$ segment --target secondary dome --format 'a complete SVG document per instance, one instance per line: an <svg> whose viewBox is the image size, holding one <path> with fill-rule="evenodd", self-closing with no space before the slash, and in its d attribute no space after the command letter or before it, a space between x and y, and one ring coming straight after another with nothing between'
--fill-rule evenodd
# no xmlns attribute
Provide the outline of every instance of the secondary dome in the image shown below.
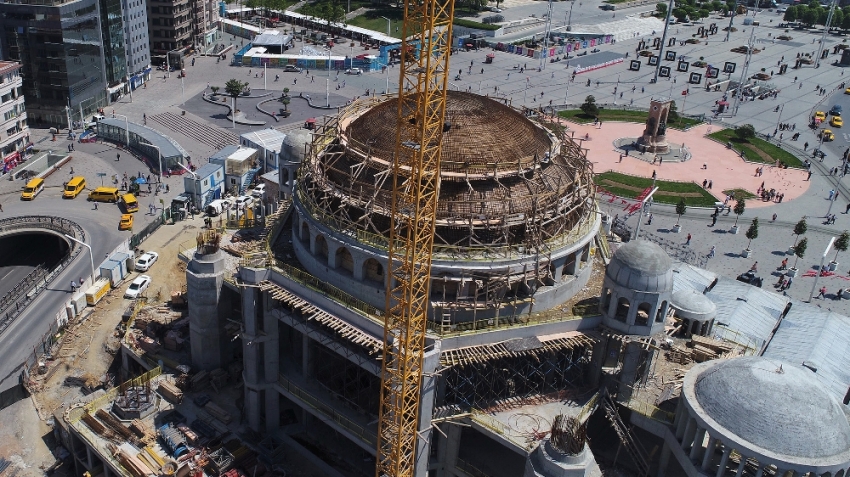
<svg viewBox="0 0 850 477"><path fill-rule="evenodd" d="M672 290L672 261L665 251L655 243L643 240L635 240L625 244L616 250L612 257L610 262L606 269L606 274L618 285L638 291L654 291Z"/></svg>
<svg viewBox="0 0 850 477"><path fill-rule="evenodd" d="M688 403L698 416L722 435L734 435L739 444L777 455L788 463L814 461L820 464L845 463L850 455L850 425L839 403L823 389L811 372L791 364L760 357L745 357L726 360L717 360L697 365L688 372L684 381L683 391Z"/></svg>
<svg viewBox="0 0 850 477"><path fill-rule="evenodd" d="M716 313L716 305L703 294L691 289L683 289L673 293L672 302L674 307L680 312L688 315L713 317Z"/></svg>

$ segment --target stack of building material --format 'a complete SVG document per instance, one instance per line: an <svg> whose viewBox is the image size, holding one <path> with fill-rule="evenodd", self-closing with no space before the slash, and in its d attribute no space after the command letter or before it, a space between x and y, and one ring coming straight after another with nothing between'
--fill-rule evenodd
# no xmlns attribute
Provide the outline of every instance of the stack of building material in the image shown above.
<svg viewBox="0 0 850 477"><path fill-rule="evenodd" d="M102 421L108 427L119 435L124 439L130 441L136 441L134 433L119 420L103 409L99 409L95 414L96 417Z"/></svg>
<svg viewBox="0 0 850 477"><path fill-rule="evenodd" d="M232 466L233 461L233 457L223 446L210 454L210 462L214 469L216 474L219 475L223 474L229 470Z"/></svg>
<svg viewBox="0 0 850 477"><path fill-rule="evenodd" d="M139 348L146 352L151 353L156 353L161 349L161 345L153 338L146 336L137 336L137 344Z"/></svg>
<svg viewBox="0 0 850 477"><path fill-rule="evenodd" d="M191 377L191 389L194 391L199 391L204 389L208 386L210 378L209 373L203 370Z"/></svg>
<svg viewBox="0 0 850 477"><path fill-rule="evenodd" d="M82 416L82 420L92 431L101 436L108 439L112 438L114 435L114 433L106 428L104 425L93 416L86 411Z"/></svg>
<svg viewBox="0 0 850 477"><path fill-rule="evenodd" d="M179 332L175 330L169 330L166 334L163 339L163 345L166 350L174 351L178 351L182 349L183 344L185 341Z"/></svg>
<svg viewBox="0 0 850 477"><path fill-rule="evenodd" d="M710 338L697 335L693 335L691 338L691 343L694 351L693 356L695 361L700 362L719 358L719 357L732 351L733 347L733 344Z"/></svg>
<svg viewBox="0 0 850 477"><path fill-rule="evenodd" d="M134 419L130 424L129 428L138 438L142 439L153 434L153 433L149 426L139 419Z"/></svg>
<svg viewBox="0 0 850 477"><path fill-rule="evenodd" d="M197 446L200 438L197 433L196 433L190 428L184 424L179 424L177 427L184 435L186 438L188 443L193 446Z"/></svg>
<svg viewBox="0 0 850 477"><path fill-rule="evenodd" d="M213 388L218 392L225 387L229 379L229 375L224 369L218 368L210 372L210 382Z"/></svg>
<svg viewBox="0 0 850 477"><path fill-rule="evenodd" d="M157 392L165 398L168 402L175 404L180 404L183 399L183 392L173 384L168 381L164 380L160 382L158 387Z"/></svg>
<svg viewBox="0 0 850 477"><path fill-rule="evenodd" d="M208 402L204 407L212 416L218 419L226 424L230 423L232 419L229 413L228 413L213 402Z"/></svg>
<svg viewBox="0 0 850 477"><path fill-rule="evenodd" d="M115 456L121 465L134 477L146 477L152 475L156 475L154 471L151 469L137 457L132 455L120 448L115 448Z"/></svg>

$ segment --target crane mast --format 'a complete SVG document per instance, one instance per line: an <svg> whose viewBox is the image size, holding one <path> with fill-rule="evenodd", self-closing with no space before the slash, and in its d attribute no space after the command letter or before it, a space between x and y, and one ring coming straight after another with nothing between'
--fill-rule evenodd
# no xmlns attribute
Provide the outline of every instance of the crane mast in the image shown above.
<svg viewBox="0 0 850 477"><path fill-rule="evenodd" d="M397 120L395 131L391 225L390 229L386 315L382 364L380 413L377 444L376 477L413 477L415 473L421 387L430 286L431 262L440 179L441 143L445 125L446 97L454 0L404 0Z"/></svg>

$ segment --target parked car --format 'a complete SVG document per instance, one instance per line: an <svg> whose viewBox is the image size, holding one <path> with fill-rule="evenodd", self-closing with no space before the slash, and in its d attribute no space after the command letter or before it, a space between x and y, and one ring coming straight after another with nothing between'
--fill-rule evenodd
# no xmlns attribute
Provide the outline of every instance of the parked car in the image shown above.
<svg viewBox="0 0 850 477"><path fill-rule="evenodd" d="M836 116L840 116L842 112L842 106L837 104L833 106L829 112L829 114Z"/></svg>
<svg viewBox="0 0 850 477"><path fill-rule="evenodd" d="M219 199L213 201L208 204L204 210L208 216L215 216L219 215L231 207L231 203L229 200Z"/></svg>
<svg viewBox="0 0 850 477"><path fill-rule="evenodd" d="M134 216L131 214L122 214L119 223L119 230L132 230L134 221Z"/></svg>
<svg viewBox="0 0 850 477"><path fill-rule="evenodd" d="M830 124L834 127L842 127L843 125L843 121L841 117L839 116L832 116L830 122Z"/></svg>
<svg viewBox="0 0 850 477"><path fill-rule="evenodd" d="M265 188L266 184L258 184L253 190L252 188L251 195L255 198L261 198L265 196Z"/></svg>
<svg viewBox="0 0 850 477"><path fill-rule="evenodd" d="M233 206L234 209L241 209L248 208L252 206L254 201L252 196L245 195L237 198L234 203Z"/></svg>
<svg viewBox="0 0 850 477"><path fill-rule="evenodd" d="M286 65L282 68L284 72L295 72L299 73L302 71L300 67L293 65Z"/></svg>
<svg viewBox="0 0 850 477"><path fill-rule="evenodd" d="M154 263L158 260L158 253L150 251L140 256L136 261L134 266L137 271L145 271L149 270Z"/></svg>
<svg viewBox="0 0 850 477"><path fill-rule="evenodd" d="M134 299L138 298L150 285L152 280L150 276L145 275L141 275L134 280L128 288L124 295L125 298Z"/></svg>
<svg viewBox="0 0 850 477"><path fill-rule="evenodd" d="M363 72L361 68L350 68L345 71L345 74L352 75L362 75Z"/></svg>
<svg viewBox="0 0 850 477"><path fill-rule="evenodd" d="M614 5L610 4L603 4L598 7L601 9L607 11L611 11L616 9L616 7Z"/></svg>

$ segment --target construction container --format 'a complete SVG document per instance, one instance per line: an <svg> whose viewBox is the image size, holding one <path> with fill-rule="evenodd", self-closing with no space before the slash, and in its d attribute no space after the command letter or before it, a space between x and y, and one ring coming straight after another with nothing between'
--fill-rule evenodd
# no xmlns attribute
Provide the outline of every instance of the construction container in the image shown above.
<svg viewBox="0 0 850 477"><path fill-rule="evenodd" d="M109 257L109 261L110 260L122 263L122 271L125 278L128 275L129 271L133 271L133 257L131 254L123 252L116 252Z"/></svg>
<svg viewBox="0 0 850 477"><path fill-rule="evenodd" d="M100 265L100 273L101 277L108 279L113 288L117 287L123 279L120 263L109 260L107 260Z"/></svg>
<svg viewBox="0 0 850 477"><path fill-rule="evenodd" d="M84 293L73 297L70 303L74 316L79 316L86 307L87 305L87 299Z"/></svg>
<svg viewBox="0 0 850 477"><path fill-rule="evenodd" d="M95 306L108 292L111 288L110 280L103 278L99 278L85 293L86 304L89 306Z"/></svg>

